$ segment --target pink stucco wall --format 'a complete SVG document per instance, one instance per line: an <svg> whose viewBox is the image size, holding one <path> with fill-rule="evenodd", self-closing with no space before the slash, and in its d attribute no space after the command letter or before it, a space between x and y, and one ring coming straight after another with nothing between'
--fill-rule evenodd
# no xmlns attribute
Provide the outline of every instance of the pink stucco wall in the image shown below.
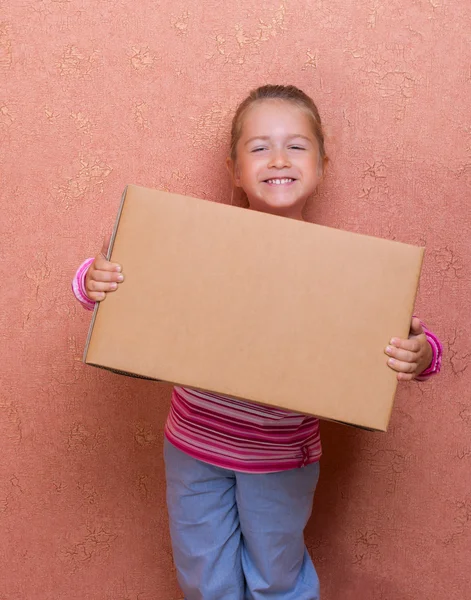
<svg viewBox="0 0 471 600"><path fill-rule="evenodd" d="M464 600L470 597L471 526L470 257L471 94L470 0L290 0L233 2L166 0L5 0L0 10L1 260L0 328L1 360L0 413L0 600L175 600L179 598L167 531L161 450L162 432L169 399L169 386L127 379L81 365L81 356L90 316L73 301L68 285L78 262L99 249L102 236L111 226L123 187L130 182L221 201L229 199L224 162L230 113L249 88L267 82L295 83L316 98L327 127L331 163L325 182L308 214L316 222L428 246L417 311L445 341L444 373L434 382L401 387L389 434L374 434L329 424L323 426L325 453L313 518L306 535L322 581L325 600Z"/></svg>

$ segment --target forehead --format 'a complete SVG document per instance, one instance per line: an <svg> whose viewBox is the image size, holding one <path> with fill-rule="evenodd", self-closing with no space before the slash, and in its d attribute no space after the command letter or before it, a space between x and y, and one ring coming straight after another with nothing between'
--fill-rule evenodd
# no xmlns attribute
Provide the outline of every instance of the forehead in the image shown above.
<svg viewBox="0 0 471 600"><path fill-rule="evenodd" d="M277 100L271 99L256 102L249 108L244 116L242 126L241 137L246 139L257 136L267 136L288 135L300 134L313 137L312 126L311 122L305 110L293 103L285 100Z"/></svg>

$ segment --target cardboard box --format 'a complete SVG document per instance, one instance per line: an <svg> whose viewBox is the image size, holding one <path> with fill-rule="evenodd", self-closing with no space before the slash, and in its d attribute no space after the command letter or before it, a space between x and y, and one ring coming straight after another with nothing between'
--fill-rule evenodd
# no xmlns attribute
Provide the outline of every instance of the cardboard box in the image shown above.
<svg viewBox="0 0 471 600"><path fill-rule="evenodd" d="M384 349L392 336L408 337L424 249L230 206L130 185L125 190L112 242L111 260L122 264L126 281L95 310L84 357L85 363L156 380L162 380L305 413L374 430L387 430L397 383L395 373L387 367Z"/></svg>

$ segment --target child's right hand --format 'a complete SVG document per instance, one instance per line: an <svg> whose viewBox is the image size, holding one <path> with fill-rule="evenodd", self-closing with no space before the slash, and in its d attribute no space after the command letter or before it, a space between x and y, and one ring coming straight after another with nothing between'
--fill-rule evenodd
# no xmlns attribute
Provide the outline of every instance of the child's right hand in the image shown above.
<svg viewBox="0 0 471 600"><path fill-rule="evenodd" d="M111 236L107 236L104 240L101 252L95 258L92 264L91 264L85 277L85 290L87 295L91 300L99 302L105 299L107 293L115 291L124 278L121 272L121 265L108 261L106 257L110 242Z"/></svg>

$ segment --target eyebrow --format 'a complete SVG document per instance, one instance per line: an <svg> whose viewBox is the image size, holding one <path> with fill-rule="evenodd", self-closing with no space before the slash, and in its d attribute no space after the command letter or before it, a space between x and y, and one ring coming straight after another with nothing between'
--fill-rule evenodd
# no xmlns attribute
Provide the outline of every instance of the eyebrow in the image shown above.
<svg viewBox="0 0 471 600"><path fill-rule="evenodd" d="M255 140L259 140L268 141L270 138L270 136L255 136L251 138L244 144L247 145ZM288 139L302 138L312 143L312 139L302 134L294 134L289 136L288 135Z"/></svg>

